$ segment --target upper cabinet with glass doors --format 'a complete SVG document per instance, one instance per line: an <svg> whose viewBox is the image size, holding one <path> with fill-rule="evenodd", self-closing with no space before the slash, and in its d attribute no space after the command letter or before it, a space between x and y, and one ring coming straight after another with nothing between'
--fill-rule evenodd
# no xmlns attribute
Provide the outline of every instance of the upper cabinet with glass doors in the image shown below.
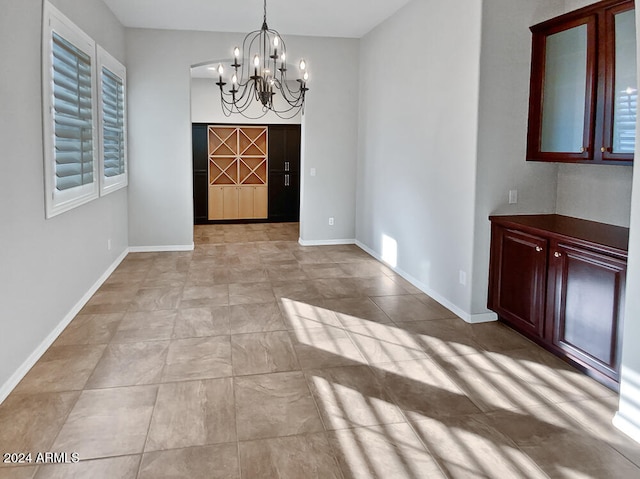
<svg viewBox="0 0 640 479"><path fill-rule="evenodd" d="M638 91L636 67L636 41L634 0L606 0L531 27L533 41L527 155L527 160L599 164L632 164L636 138L635 129Z"/></svg>

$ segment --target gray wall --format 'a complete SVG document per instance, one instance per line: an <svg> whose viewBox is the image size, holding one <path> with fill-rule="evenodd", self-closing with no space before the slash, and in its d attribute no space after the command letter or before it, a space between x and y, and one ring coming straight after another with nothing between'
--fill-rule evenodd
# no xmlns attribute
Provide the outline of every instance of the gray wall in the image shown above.
<svg viewBox="0 0 640 479"><path fill-rule="evenodd" d="M633 170L632 166L584 165L560 165L558 171L557 198L556 212L560 214L588 219L600 222L629 227Z"/></svg>
<svg viewBox="0 0 640 479"><path fill-rule="evenodd" d="M43 176L41 54L42 0L4 0L0 17L0 56L2 63L0 70L0 103L2 107L0 118L0 140L3 150L1 158L4 184L0 192L0 351L0 401L26 371L37 352L48 346L49 336L128 246L127 217L127 188L123 189L45 221ZM100 0L75 1L57 0L55 5L119 60L125 62L124 29ZM113 249L106 249L109 238Z"/></svg>
<svg viewBox="0 0 640 479"><path fill-rule="evenodd" d="M475 314L486 312L489 260L490 226L488 215L493 214L554 213L556 206L557 176L558 165L525 161L528 111L531 38L528 26L563 12L562 7L554 0L533 2L526 0L484 0L482 15L482 43L477 164L474 237L473 294L471 310ZM518 189L518 204L508 205L508 193L510 189Z"/></svg>
<svg viewBox="0 0 640 479"><path fill-rule="evenodd" d="M495 318L486 308L488 281L490 229L489 214L557 213L628 226L632 168L550 164L525 161L529 90L531 36L528 26L593 2L545 0L484 0L480 13L475 2L447 5L429 0L415 0L361 40L361 90L357 209L357 239L374 254L384 258L383 236L397 242L397 268L468 320ZM388 58L385 70L392 85L397 78L411 95L380 95L377 54ZM518 189L518 204L508 205L508 190ZM459 271L467 273L467 286L459 284ZM481 18L481 41L477 36Z"/></svg>
<svg viewBox="0 0 640 479"><path fill-rule="evenodd" d="M129 118L130 190L130 244L134 247L189 247L193 242L190 91L191 87L190 66L225 57L231 49L243 39L241 34L132 29L127 29L127 49L130 114ZM309 241L327 241L355 238L355 178L357 138L357 80L358 40L345 39L287 36L289 58L306 57L312 74L303 127L301 222L301 239ZM335 216L335 227L328 226L328 216ZM317 176L308 177L310 167L316 168Z"/></svg>
<svg viewBox="0 0 640 479"><path fill-rule="evenodd" d="M470 301L478 118L477 114L481 24L480 3L474 0L447 2L435 0L415 0L361 39L360 76L359 156L357 194L357 240L375 254L385 259L437 299L463 315L470 311ZM459 271L467 272L467 285L459 284ZM397 249L397 263L393 265L394 249Z"/></svg>

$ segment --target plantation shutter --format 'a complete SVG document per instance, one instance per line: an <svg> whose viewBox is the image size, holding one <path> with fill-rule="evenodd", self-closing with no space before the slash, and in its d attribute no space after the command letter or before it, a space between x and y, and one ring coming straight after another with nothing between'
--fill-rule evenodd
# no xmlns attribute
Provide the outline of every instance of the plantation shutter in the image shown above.
<svg viewBox="0 0 640 479"><path fill-rule="evenodd" d="M614 108L614 126L613 149L614 153L634 153L636 141L636 116L638 95L637 90L633 89L629 91L624 90L616 93Z"/></svg>
<svg viewBox="0 0 640 479"><path fill-rule="evenodd" d="M52 53L53 69L54 144L55 170L55 190L62 191L93 183L94 179L93 162L92 69L92 58L53 31Z"/></svg>
<svg viewBox="0 0 640 479"><path fill-rule="evenodd" d="M103 122L103 140L104 176L108 178L124 174L125 170L124 116L124 87L123 80L104 66L102 69L102 100Z"/></svg>

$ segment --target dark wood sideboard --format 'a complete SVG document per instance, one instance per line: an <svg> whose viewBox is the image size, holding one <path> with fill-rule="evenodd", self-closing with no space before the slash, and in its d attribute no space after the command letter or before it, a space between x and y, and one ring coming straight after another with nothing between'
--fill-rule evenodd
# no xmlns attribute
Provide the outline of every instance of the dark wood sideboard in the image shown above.
<svg viewBox="0 0 640 479"><path fill-rule="evenodd" d="M621 336L623 316L629 229L560 215L541 215L491 216L491 250L489 280L488 308L496 312L501 321L614 390L618 390Z"/></svg>

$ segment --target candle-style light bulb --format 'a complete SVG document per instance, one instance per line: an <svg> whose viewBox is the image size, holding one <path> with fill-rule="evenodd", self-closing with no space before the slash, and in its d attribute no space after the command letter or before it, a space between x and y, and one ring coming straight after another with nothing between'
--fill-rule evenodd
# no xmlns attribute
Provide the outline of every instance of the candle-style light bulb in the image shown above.
<svg viewBox="0 0 640 479"><path fill-rule="evenodd" d="M237 85L237 75L235 74L233 74L232 79L232 83L235 85Z"/></svg>
<svg viewBox="0 0 640 479"><path fill-rule="evenodd" d="M240 55L240 51L239 47L236 46L233 51L234 55L235 58L238 59Z"/></svg>
<svg viewBox="0 0 640 479"><path fill-rule="evenodd" d="M253 60L254 66L254 67L258 68L260 65L260 59L258 55L256 54L254 57L254 62Z"/></svg>
<svg viewBox="0 0 640 479"><path fill-rule="evenodd" d="M306 69L306 63L304 59L303 58L300 62L299 66L300 70L304 70L303 71Z"/></svg>
<svg viewBox="0 0 640 479"><path fill-rule="evenodd" d="M308 80L309 76L308 72L305 71L303 75L303 80L306 82Z"/></svg>
<svg viewBox="0 0 640 479"><path fill-rule="evenodd" d="M286 59L286 54L283 52L281 55L281 61L284 63Z"/></svg>
<svg viewBox="0 0 640 479"><path fill-rule="evenodd" d="M218 68L217 70L220 76L222 76L224 72L224 68L223 68L222 64L219 64Z"/></svg>
<svg viewBox="0 0 640 479"><path fill-rule="evenodd" d="M279 45L279 37L277 36L275 36L273 42L274 47L276 47L276 49Z"/></svg>

